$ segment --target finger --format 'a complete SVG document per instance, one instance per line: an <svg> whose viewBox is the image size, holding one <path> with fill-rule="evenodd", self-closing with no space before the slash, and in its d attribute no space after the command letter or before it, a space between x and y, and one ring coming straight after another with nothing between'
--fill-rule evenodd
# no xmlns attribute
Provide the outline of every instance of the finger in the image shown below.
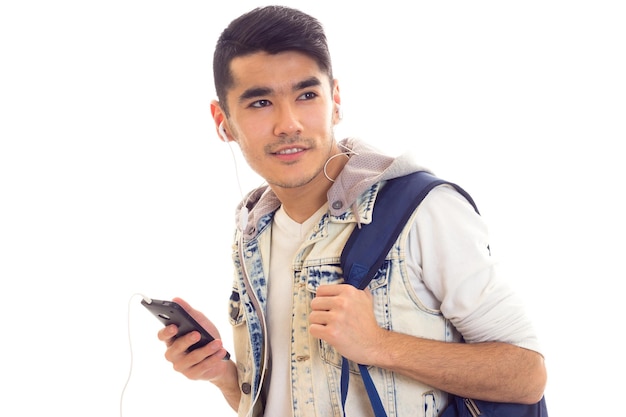
<svg viewBox="0 0 626 417"><path fill-rule="evenodd" d="M225 355L226 351L223 347L222 341L218 339L212 341L206 345L202 347L195 349L187 354L190 360L195 363L199 363L208 359L222 360Z"/></svg>
<svg viewBox="0 0 626 417"><path fill-rule="evenodd" d="M319 285L316 292L316 296L321 297L325 297L338 295L341 292L342 288L341 288L343 284L336 284L330 285L326 284L324 285Z"/></svg>
<svg viewBox="0 0 626 417"><path fill-rule="evenodd" d="M312 311L314 311L323 310L324 300L318 296L311 300L310 306Z"/></svg>
<svg viewBox="0 0 626 417"><path fill-rule="evenodd" d="M222 348L215 353L206 357L190 366L184 373L185 376L191 379L211 379L212 377L216 377L223 373L225 366L224 357L226 353L226 350Z"/></svg>
<svg viewBox="0 0 626 417"><path fill-rule="evenodd" d="M312 311L327 311L331 310L334 306L335 300L333 296L325 296L321 295L323 296L318 296L311 300L310 306Z"/></svg>
<svg viewBox="0 0 626 417"><path fill-rule="evenodd" d="M183 309L189 313L190 313L194 310L189 303L188 303L183 299L179 297L175 297L171 300L173 301L180 305Z"/></svg>
<svg viewBox="0 0 626 417"><path fill-rule="evenodd" d="M332 313L328 311L313 311L309 316L309 323L311 324L315 324L325 326L333 319L333 313Z"/></svg>
<svg viewBox="0 0 626 417"><path fill-rule="evenodd" d="M198 332L194 331L180 337L170 339L168 347L165 353L165 358L181 369L185 369L192 365L188 360L183 360L187 357L189 347L196 343L201 338Z"/></svg>
<svg viewBox="0 0 626 417"><path fill-rule="evenodd" d="M200 348L195 349L190 352L186 352L180 356L178 360L173 362L174 369L182 373L190 379L200 379L206 371L216 367L222 362L227 353L220 340L215 340L210 343Z"/></svg>
<svg viewBox="0 0 626 417"><path fill-rule="evenodd" d="M323 319L323 314L318 311L314 311L309 314L309 322L312 326L314 324L323 325L325 324L322 319Z"/></svg>
<svg viewBox="0 0 626 417"><path fill-rule="evenodd" d="M169 325L164 327L158 331L157 335L158 339L165 342L168 346L171 345L172 341L178 330L177 326L175 324L171 324Z"/></svg>

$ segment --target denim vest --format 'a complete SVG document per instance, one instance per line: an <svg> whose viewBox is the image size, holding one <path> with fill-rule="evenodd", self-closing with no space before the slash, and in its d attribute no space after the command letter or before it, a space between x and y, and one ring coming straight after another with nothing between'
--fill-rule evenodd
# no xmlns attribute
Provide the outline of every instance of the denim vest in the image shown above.
<svg viewBox="0 0 626 417"><path fill-rule="evenodd" d="M308 318L311 311L310 304L320 284L341 284L343 280L339 259L344 245L357 222L370 223L376 194L385 181L373 185L356 200L357 216L351 209L338 216L326 213L313 229L293 260L293 330L291 344L291 376L293 413L294 417L317 417L342 416L340 387L341 355L325 342L311 337L308 331ZM240 389L242 393L238 416L263 416L263 384L268 363L264 315L266 305L271 227L274 210L260 217L254 234L248 234L248 240L238 230L233 248L233 258L236 271L232 295L230 301L230 318L233 328ZM416 296L409 278L405 261L407 236L416 213L414 213L369 288L373 296L375 314L379 325L388 330L430 339L445 341L459 341L460 337L454 326L437 311L425 307ZM388 416L413 417L427 416L436 417L449 401L446 393L401 375L379 368L371 367L370 372ZM374 416L356 364L351 364L350 386L345 413L352 416Z"/></svg>

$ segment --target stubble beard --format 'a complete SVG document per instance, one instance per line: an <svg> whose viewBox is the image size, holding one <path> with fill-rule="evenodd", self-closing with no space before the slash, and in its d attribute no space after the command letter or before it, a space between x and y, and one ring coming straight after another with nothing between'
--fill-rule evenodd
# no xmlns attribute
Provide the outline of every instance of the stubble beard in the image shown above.
<svg viewBox="0 0 626 417"><path fill-rule="evenodd" d="M303 178L297 177L290 181L275 179L266 179L269 185L288 189L301 187L310 183L321 175L323 176L324 167L329 158L332 156L332 151L335 140L334 136L331 132L331 139L326 158L325 158L323 163L311 174ZM296 145L300 144L308 150L306 151L315 151L317 148L314 141L310 139L304 139L298 136L281 139L278 143L266 146L265 149L267 153L272 153L272 149L287 144L292 145L290 144ZM291 163L287 163L287 165L297 164L298 160Z"/></svg>

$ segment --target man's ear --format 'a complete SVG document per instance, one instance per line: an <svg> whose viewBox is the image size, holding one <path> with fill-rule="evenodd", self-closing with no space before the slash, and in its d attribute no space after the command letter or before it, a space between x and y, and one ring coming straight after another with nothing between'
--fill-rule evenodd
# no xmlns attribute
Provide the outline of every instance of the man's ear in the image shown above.
<svg viewBox="0 0 626 417"><path fill-rule="evenodd" d="M227 143L232 140L227 132L226 126L227 124L227 119L225 114L218 101L212 100L210 107L211 113L215 124L218 136L222 141Z"/></svg>
<svg viewBox="0 0 626 417"><path fill-rule="evenodd" d="M341 108L341 98L338 80L334 79L333 82L333 101L334 105L333 112L333 123L336 124L340 122L343 117L343 114Z"/></svg>

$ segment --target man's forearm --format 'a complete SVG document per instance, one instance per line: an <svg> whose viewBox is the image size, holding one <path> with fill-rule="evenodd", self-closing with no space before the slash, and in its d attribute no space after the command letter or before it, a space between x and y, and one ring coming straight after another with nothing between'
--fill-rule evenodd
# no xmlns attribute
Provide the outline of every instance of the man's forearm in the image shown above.
<svg viewBox="0 0 626 417"><path fill-rule="evenodd" d="M466 343L448 343L414 337L381 329L385 333L381 340L378 354L373 356L375 362L371 364L412 378L444 391L470 398L494 401L532 404L538 402L542 397L546 381L546 372L543 358L539 353L509 344L494 342L470 344Z"/></svg>

